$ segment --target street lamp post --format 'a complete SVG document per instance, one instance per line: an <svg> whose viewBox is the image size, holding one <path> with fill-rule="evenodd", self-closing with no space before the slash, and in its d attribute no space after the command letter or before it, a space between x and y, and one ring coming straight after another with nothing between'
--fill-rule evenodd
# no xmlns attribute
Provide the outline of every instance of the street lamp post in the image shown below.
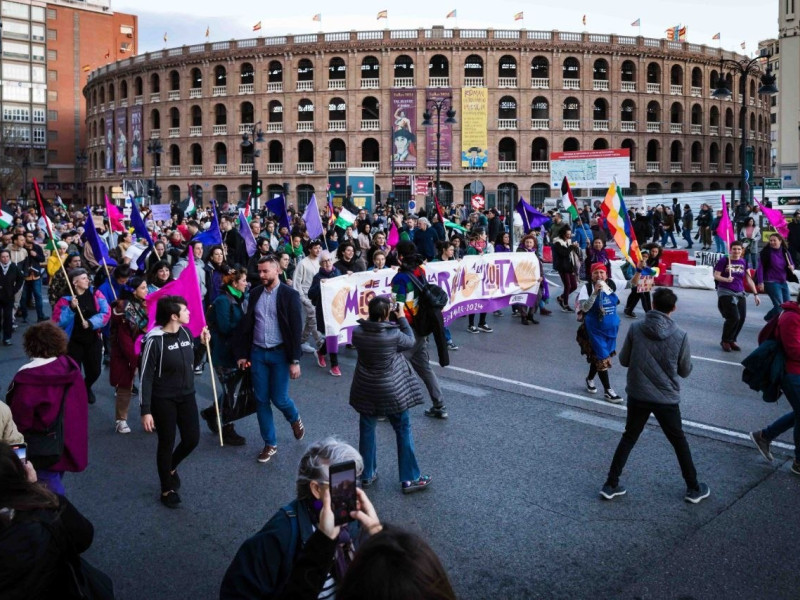
<svg viewBox="0 0 800 600"><path fill-rule="evenodd" d="M249 133L246 132L242 134L242 141L240 145L243 151L253 147L253 165L251 173L251 184L250 201L252 210L258 210L259 204L259 200L256 195L255 182L258 178L258 172L255 165L255 159L260 157L261 151L255 148L253 144L259 144L265 141L261 127L262 122L258 121L251 126ZM250 139L251 135L255 138L252 142Z"/></svg>
<svg viewBox="0 0 800 600"><path fill-rule="evenodd" d="M723 67L727 66L733 70L739 72L741 78L742 102L740 115L741 123L741 194L740 201L747 202L749 195L747 189L746 153L747 147L747 84L748 76L755 74L760 71L758 66L761 56L748 60L744 59L740 61L727 59L721 61ZM766 72L760 77L761 85L757 93L764 95L775 95L778 91L775 82L776 78L772 73L771 66L768 66ZM732 94L725 84L724 79L720 77L718 88L712 94L713 98L729 98Z"/></svg>
<svg viewBox="0 0 800 600"><path fill-rule="evenodd" d="M24 205L27 209L28 199L28 170L31 165L29 158L27 154L25 154L22 159L21 166L23 170L23 176L24 180L23 185L23 197Z"/></svg>
<svg viewBox="0 0 800 600"><path fill-rule="evenodd" d="M85 149L80 149L76 157L77 176L78 192L78 198L82 201L82 205L84 205L87 197L85 191L81 193L85 179L85 167L88 162L88 155Z"/></svg>
<svg viewBox="0 0 800 600"><path fill-rule="evenodd" d="M440 188L440 166L441 150L440 146L441 132L441 113L446 107L446 115L445 124L456 124L455 118L456 112L452 107L452 96L448 97L439 99L429 99L426 105L426 109L423 115L423 120L422 125L426 127L432 126L432 111L436 112L436 184L434 192L434 196L438 201Z"/></svg>
<svg viewBox="0 0 800 600"><path fill-rule="evenodd" d="M163 146L160 139L152 138L148 140L147 149L147 154L153 155L153 178L154 176L153 192L151 196L151 205L155 199L156 200L160 199L159 189L157 185L157 179L160 166L160 155L163 151Z"/></svg>

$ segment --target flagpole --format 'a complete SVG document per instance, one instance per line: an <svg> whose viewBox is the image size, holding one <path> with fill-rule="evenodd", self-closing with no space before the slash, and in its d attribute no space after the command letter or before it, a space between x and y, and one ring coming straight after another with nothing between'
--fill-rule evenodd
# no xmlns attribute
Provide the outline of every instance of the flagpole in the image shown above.
<svg viewBox="0 0 800 600"><path fill-rule="evenodd" d="M115 301L118 299L116 294L107 263L105 257L102 257L102 261L106 272L109 283L110 288Z"/></svg>
<svg viewBox="0 0 800 600"><path fill-rule="evenodd" d="M216 385L216 379L214 373L210 344L207 341L205 344L207 352L207 356L210 369L211 378L214 401L220 446L224 447L221 421L217 390Z"/></svg>

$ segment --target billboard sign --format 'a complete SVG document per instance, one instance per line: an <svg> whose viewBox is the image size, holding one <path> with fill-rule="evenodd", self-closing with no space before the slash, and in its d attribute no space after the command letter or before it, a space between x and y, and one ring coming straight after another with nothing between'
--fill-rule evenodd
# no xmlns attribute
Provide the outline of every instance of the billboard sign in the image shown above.
<svg viewBox="0 0 800 600"><path fill-rule="evenodd" d="M572 188L600 188L607 187L616 179L617 184L624 189L630 187L630 149L609 149L601 150L566 152L552 152L550 158L551 188L560 189L563 180L566 176Z"/></svg>
<svg viewBox="0 0 800 600"><path fill-rule="evenodd" d="M416 115L416 90L391 90L391 108L393 116L392 127L392 147L394 166L401 168L416 168L417 162Z"/></svg>

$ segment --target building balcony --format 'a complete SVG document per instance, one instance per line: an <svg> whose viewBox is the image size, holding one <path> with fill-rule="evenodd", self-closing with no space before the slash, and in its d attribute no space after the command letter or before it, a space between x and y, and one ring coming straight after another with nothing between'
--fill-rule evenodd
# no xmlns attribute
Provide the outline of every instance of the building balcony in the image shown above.
<svg viewBox="0 0 800 600"><path fill-rule="evenodd" d="M240 95L249 94L253 94L254 92L254 85L253 83L250 83L246 84L240 84L238 90L238 94Z"/></svg>
<svg viewBox="0 0 800 600"><path fill-rule="evenodd" d="M636 171L636 162L632 160L630 162L630 171L631 173L635 173Z"/></svg>
<svg viewBox="0 0 800 600"><path fill-rule="evenodd" d="M395 77L393 83L393 87L398 88L414 88L414 77Z"/></svg>
<svg viewBox="0 0 800 600"><path fill-rule="evenodd" d="M213 167L213 175L218 176L227 175L227 164L214 164Z"/></svg>
<svg viewBox="0 0 800 600"><path fill-rule="evenodd" d="M189 99L198 99L202 97L202 89L200 88L191 88L189 91Z"/></svg>
<svg viewBox="0 0 800 600"><path fill-rule="evenodd" d="M173 177L180 176L181 174L181 167L179 166L170 166L168 170L168 175Z"/></svg>
<svg viewBox="0 0 800 600"><path fill-rule="evenodd" d="M267 123L266 130L269 133L283 133L283 122L270 122L272 123Z"/></svg>
<svg viewBox="0 0 800 600"><path fill-rule="evenodd" d="M655 93L660 94L661 92L661 87L660 83L647 83L646 86L646 92L649 93Z"/></svg>
<svg viewBox="0 0 800 600"><path fill-rule="evenodd" d="M280 82L268 82L266 89L267 93L283 93L283 81Z"/></svg>
<svg viewBox="0 0 800 600"><path fill-rule="evenodd" d="M314 162L297 162L296 165L296 172L299 174L310 173L314 173Z"/></svg>
<svg viewBox="0 0 800 600"><path fill-rule="evenodd" d="M671 162L670 165L670 172L673 173L678 173L682 172L683 168L683 166L681 162Z"/></svg>
<svg viewBox="0 0 800 600"><path fill-rule="evenodd" d="M549 89L549 78L532 78L531 85L532 89Z"/></svg>
<svg viewBox="0 0 800 600"><path fill-rule="evenodd" d="M531 161L530 168L531 172L549 172L549 161Z"/></svg>
<svg viewBox="0 0 800 600"><path fill-rule="evenodd" d="M503 130L517 130L517 119L498 119L498 129Z"/></svg>
<svg viewBox="0 0 800 600"><path fill-rule="evenodd" d="M170 90L172 91L168 91L167 96L168 101L176 101L180 100L180 90Z"/></svg>
<svg viewBox="0 0 800 600"><path fill-rule="evenodd" d="M702 95L702 88L693 86L690 88L690 92L691 96L696 97L701 97Z"/></svg>
<svg viewBox="0 0 800 600"><path fill-rule="evenodd" d="M120 107L123 108L130 106L127 98L124 98L120 100Z"/></svg>
<svg viewBox="0 0 800 600"><path fill-rule="evenodd" d="M517 81L517 77L500 77L498 80L498 88L518 88Z"/></svg>
<svg viewBox="0 0 800 600"><path fill-rule="evenodd" d="M338 171L345 170L347 166L345 161L333 161L328 163L328 171Z"/></svg>
<svg viewBox="0 0 800 600"><path fill-rule="evenodd" d="M375 131L379 130L380 126L380 121L377 119L368 119L366 120L362 119L360 123L360 129L363 131Z"/></svg>
<svg viewBox="0 0 800 600"><path fill-rule="evenodd" d="M636 92L636 82L621 81L621 91L626 92Z"/></svg>
<svg viewBox="0 0 800 600"><path fill-rule="evenodd" d="M683 130L682 123L670 123L669 133L673 134L681 134Z"/></svg>
<svg viewBox="0 0 800 600"><path fill-rule="evenodd" d="M715 126L711 125L713 126L709 126L709 135L712 136L718 136L719 134L719 126Z"/></svg>
<svg viewBox="0 0 800 600"><path fill-rule="evenodd" d="M134 105L142 105L143 103L143 96L141 95L136 95L138 96L134 96Z"/></svg>
<svg viewBox="0 0 800 600"><path fill-rule="evenodd" d="M252 172L254 167L253 163L241 163L239 166L239 175L250 175Z"/></svg>
<svg viewBox="0 0 800 600"><path fill-rule="evenodd" d="M267 174L283 174L283 163L267 163Z"/></svg>
<svg viewBox="0 0 800 600"><path fill-rule="evenodd" d="M328 80L328 90L342 90L346 89L346 81L343 79L338 79L334 80Z"/></svg>
<svg viewBox="0 0 800 600"><path fill-rule="evenodd" d="M637 125L636 121L620 121L620 127L621 131L626 132L636 132L636 125Z"/></svg>
<svg viewBox="0 0 800 600"><path fill-rule="evenodd" d="M733 167L732 163L725 163L724 166L724 173L727 174L732 174L733 172Z"/></svg>
<svg viewBox="0 0 800 600"><path fill-rule="evenodd" d="M593 120L593 131L609 131L609 120Z"/></svg>
<svg viewBox="0 0 800 600"><path fill-rule="evenodd" d="M153 93L151 94L150 95L150 103L156 103L160 102L160 94L158 93Z"/></svg>
<svg viewBox="0 0 800 600"><path fill-rule="evenodd" d="M681 85L677 85L671 84L670 87L670 94L673 95L683 95L683 86Z"/></svg>
<svg viewBox="0 0 800 600"><path fill-rule="evenodd" d="M733 135L733 128L731 127L725 127L724 130L724 135L727 137L732 137Z"/></svg>
<svg viewBox="0 0 800 600"><path fill-rule="evenodd" d="M484 77L464 77L464 87L484 87Z"/></svg>
<svg viewBox="0 0 800 600"><path fill-rule="evenodd" d="M647 161L646 164L646 171L649 173L656 172L660 172L660 162L656 161Z"/></svg>
<svg viewBox="0 0 800 600"><path fill-rule="evenodd" d="M296 91L313 91L313 80L307 80L303 81L296 81Z"/></svg>
<svg viewBox="0 0 800 600"><path fill-rule="evenodd" d="M580 119L563 119L563 130L580 130Z"/></svg>
<svg viewBox="0 0 800 600"><path fill-rule="evenodd" d="M250 134L253 130L254 123L240 123L238 127L238 132L240 135L243 134Z"/></svg>
<svg viewBox="0 0 800 600"><path fill-rule="evenodd" d="M346 131L346 120L336 120L334 121L329 121L328 131Z"/></svg>
<svg viewBox="0 0 800 600"><path fill-rule="evenodd" d="M158 167L151 167L150 174L150 175L154 177L161 176L162 174L162 170L160 166Z"/></svg>
<svg viewBox="0 0 800 600"><path fill-rule="evenodd" d="M697 163L693 162L692 164L691 162L691 173L701 173L702 171L702 163Z"/></svg>
<svg viewBox="0 0 800 600"><path fill-rule="evenodd" d="M691 130L690 128L691 134L699 135L702 135L702 125L700 124L691 124Z"/></svg>
<svg viewBox="0 0 800 600"><path fill-rule="evenodd" d="M443 88L450 87L450 77L429 77L428 87L433 88Z"/></svg>
<svg viewBox="0 0 800 600"><path fill-rule="evenodd" d="M378 161L362 161L360 165L362 169L363 168L374 169L376 172L380 170L380 162Z"/></svg>
<svg viewBox="0 0 800 600"><path fill-rule="evenodd" d="M569 79L565 78L563 81L563 89L567 89L578 90L580 89L580 79Z"/></svg>
<svg viewBox="0 0 800 600"><path fill-rule="evenodd" d="M549 119L531 119L531 129L536 130L549 130Z"/></svg>
<svg viewBox="0 0 800 600"><path fill-rule="evenodd" d="M297 132L312 132L314 128L314 124L313 121L298 121L297 124Z"/></svg>
<svg viewBox="0 0 800 600"><path fill-rule="evenodd" d="M214 86L212 89L212 96L214 97L225 96L227 95L227 87L228 86L225 85L221 86Z"/></svg>
<svg viewBox="0 0 800 600"><path fill-rule="evenodd" d="M153 139L159 139L161 138L161 134L160 129L151 129L150 132L150 138Z"/></svg>
<svg viewBox="0 0 800 600"><path fill-rule="evenodd" d="M227 125L228 124L224 124L220 125L214 125L212 131L212 135L227 135L228 130Z"/></svg>
<svg viewBox="0 0 800 600"><path fill-rule="evenodd" d="M716 162L710 162L709 165L709 172L715 174L719 172L719 164Z"/></svg>
<svg viewBox="0 0 800 600"><path fill-rule="evenodd" d="M107 108L108 110L112 110L115 109L115 102L112 100L107 103Z"/></svg>
<svg viewBox="0 0 800 600"><path fill-rule="evenodd" d="M171 138L176 138L180 137L180 128L178 127L172 127L168 129L168 137Z"/></svg>
<svg viewBox="0 0 800 600"><path fill-rule="evenodd" d="M203 169L202 165L191 165L190 168L189 172L190 176L202 176L203 174Z"/></svg>
<svg viewBox="0 0 800 600"><path fill-rule="evenodd" d="M659 122L647 122L646 127L646 132L651 133L660 133L661 131L661 123Z"/></svg>
<svg viewBox="0 0 800 600"><path fill-rule="evenodd" d="M517 161L498 161L498 168L499 172L517 172Z"/></svg>
<svg viewBox="0 0 800 600"><path fill-rule="evenodd" d="M379 89L380 85L379 84L379 78L361 78L361 89Z"/></svg>
<svg viewBox="0 0 800 600"><path fill-rule="evenodd" d="M593 91L609 91L609 82L606 80L593 80Z"/></svg>

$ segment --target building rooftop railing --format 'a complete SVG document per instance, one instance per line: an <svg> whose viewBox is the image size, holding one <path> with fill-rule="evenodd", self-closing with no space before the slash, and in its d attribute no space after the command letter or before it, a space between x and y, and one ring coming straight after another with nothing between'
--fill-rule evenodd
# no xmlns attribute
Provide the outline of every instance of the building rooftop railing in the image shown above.
<svg viewBox="0 0 800 600"><path fill-rule="evenodd" d="M506 44L510 47L529 45L534 48L554 43L562 44L624 46L624 52L631 52L638 48L644 51L661 50L668 54L683 52L694 54L706 60L710 58L740 60L745 56L715 47L685 42L679 42L657 38L576 32L491 29L446 29L441 27L414 29L334 32L262 37L188 45L149 52L100 67L89 74L88 81L125 67L180 56L190 56L203 53L226 52L239 49L270 48L269 53L282 54L286 49L276 50L275 46L290 47L293 53L304 52L301 46L313 44L362 42L367 49L380 41L382 46L400 46L405 42L417 42L422 46L429 45L438 40L449 42L460 39L469 40L473 44L486 40L487 45L496 46Z"/></svg>

